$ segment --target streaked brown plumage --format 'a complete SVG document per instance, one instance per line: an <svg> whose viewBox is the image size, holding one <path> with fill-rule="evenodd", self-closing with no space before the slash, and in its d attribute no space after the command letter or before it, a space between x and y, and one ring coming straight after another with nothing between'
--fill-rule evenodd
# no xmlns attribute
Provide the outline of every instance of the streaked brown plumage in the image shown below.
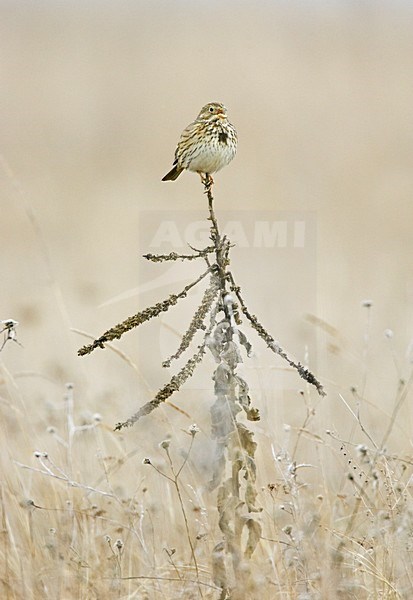
<svg viewBox="0 0 413 600"><path fill-rule="evenodd" d="M235 157L237 146L237 132L227 117L227 110L223 104L213 102L204 106L196 119L183 131L175 152L175 157L173 169L163 177L162 181L175 180L186 169L197 172L202 176L216 172L228 164Z"/></svg>

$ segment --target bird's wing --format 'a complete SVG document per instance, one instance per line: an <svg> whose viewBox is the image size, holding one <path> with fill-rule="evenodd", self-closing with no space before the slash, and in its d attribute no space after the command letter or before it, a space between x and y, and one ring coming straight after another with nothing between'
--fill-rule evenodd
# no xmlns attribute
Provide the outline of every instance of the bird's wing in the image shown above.
<svg viewBox="0 0 413 600"><path fill-rule="evenodd" d="M178 163L182 162L180 160L183 154L187 152L192 145L192 143L198 134L199 124L198 122L194 121L185 128L182 133L175 152L175 161Z"/></svg>

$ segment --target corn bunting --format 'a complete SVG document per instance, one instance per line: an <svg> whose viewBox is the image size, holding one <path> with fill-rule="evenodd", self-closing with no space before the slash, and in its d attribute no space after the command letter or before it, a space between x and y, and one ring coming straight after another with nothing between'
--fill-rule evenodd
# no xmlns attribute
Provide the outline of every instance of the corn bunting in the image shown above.
<svg viewBox="0 0 413 600"><path fill-rule="evenodd" d="M204 106L195 120L184 129L175 152L175 158L172 170L163 177L162 181L175 181L184 169L199 173L203 180L210 179L210 174L216 172L228 164L234 158L237 147L237 134L233 125L228 121L227 110L222 103L213 102Z"/></svg>

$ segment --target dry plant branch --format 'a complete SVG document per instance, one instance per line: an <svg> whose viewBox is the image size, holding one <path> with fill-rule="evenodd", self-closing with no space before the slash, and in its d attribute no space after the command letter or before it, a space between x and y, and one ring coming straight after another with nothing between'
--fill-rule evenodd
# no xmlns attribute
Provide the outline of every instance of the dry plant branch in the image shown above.
<svg viewBox="0 0 413 600"><path fill-rule="evenodd" d="M214 275L211 279L209 287L206 290L200 305L193 317L191 322L186 332L182 337L178 350L170 358L163 362L162 367L169 367L172 361L179 358L182 354L189 346L193 338L198 330L205 329L204 320L210 311L219 290L219 283Z"/></svg>
<svg viewBox="0 0 413 600"><path fill-rule="evenodd" d="M202 599L203 596L202 589L201 589L199 568L195 552L195 548L191 537L188 519L181 492L179 483L179 479L182 472L189 459L192 449L195 436L199 431L198 427L196 425L192 425L189 429L189 433L191 436L191 440L189 448L183 461L180 467L176 469L171 456L169 448L170 446L170 441L168 440L161 442L160 446L165 452L168 460L169 466L172 476L168 475L152 464L149 458L144 458L144 463L153 467L157 473L172 483L175 487L184 521L186 533L191 552L192 560L193 560L197 577L198 588Z"/></svg>
<svg viewBox="0 0 413 600"><path fill-rule="evenodd" d="M172 376L171 380L164 386L161 389L153 399L141 407L137 412L124 422L119 423L115 426L115 430L120 430L125 427L130 427L143 416L145 416L149 414L162 403L166 401L174 392L178 391L186 380L191 377L196 367L202 360L203 356L205 353L205 343L203 343L198 350L188 361L182 369L176 375Z"/></svg>
<svg viewBox="0 0 413 600"><path fill-rule="evenodd" d="M209 246L202 250L198 250L195 254L187 255L179 254L175 252L170 253L165 255L157 254L153 254L149 253L142 256L150 261L155 262L161 262L181 260L183 261L186 260L191 261L200 258L205 258L208 254L214 252L214 246Z"/></svg>
<svg viewBox="0 0 413 600"><path fill-rule="evenodd" d="M187 285L179 294L171 294L167 299L152 306L126 319L119 324L108 330L92 343L79 349L78 356L89 354L98 347L103 348L105 343L119 338L128 331L157 316L162 312L166 312L169 308L177 303L179 299L185 298L190 289L197 285L210 271L208 268L203 274L198 277L195 281Z"/></svg>
<svg viewBox="0 0 413 600"><path fill-rule="evenodd" d="M299 362L297 363L291 359L283 348L279 345L258 320L256 316L250 313L242 297L240 288L235 282L231 272L229 275L231 282L231 289L236 295L240 304L242 313L246 316L251 325L257 332L260 337L266 342L268 347L276 354L282 357L292 368L296 370L303 379L317 388L319 395L324 396L326 395L323 386L311 372L303 365Z"/></svg>

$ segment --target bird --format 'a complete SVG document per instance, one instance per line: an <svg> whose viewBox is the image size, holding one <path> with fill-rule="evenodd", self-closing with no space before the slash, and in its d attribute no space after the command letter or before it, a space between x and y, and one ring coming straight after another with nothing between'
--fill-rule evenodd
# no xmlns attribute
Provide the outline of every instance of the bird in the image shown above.
<svg viewBox="0 0 413 600"><path fill-rule="evenodd" d="M162 181L175 181L185 169L200 174L202 182L213 181L210 173L215 173L230 163L236 154L237 146L237 133L235 128L228 120L226 107L222 103L216 102L210 102L203 107L195 120L186 127L182 133L175 152L175 158L172 169L163 177Z"/></svg>

